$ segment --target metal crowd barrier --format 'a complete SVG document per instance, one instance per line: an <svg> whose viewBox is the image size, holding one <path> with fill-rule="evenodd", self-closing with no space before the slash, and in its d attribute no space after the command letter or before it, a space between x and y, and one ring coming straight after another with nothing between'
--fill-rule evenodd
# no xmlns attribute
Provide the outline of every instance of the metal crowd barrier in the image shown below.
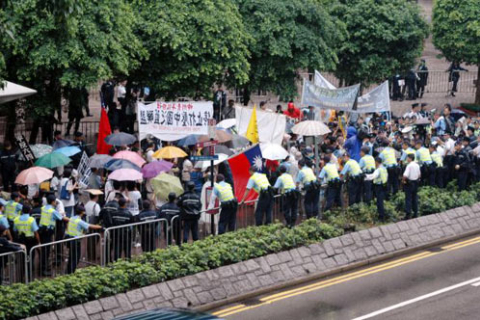
<svg viewBox="0 0 480 320"><path fill-rule="evenodd" d="M27 255L26 250L22 249L23 250L13 252L9 252L0 254L0 285L9 285L23 282L27 282L28 274Z"/></svg>
<svg viewBox="0 0 480 320"><path fill-rule="evenodd" d="M112 227L105 229L104 240L104 263L107 264L115 261L121 258L131 258L131 256L139 255L144 252L150 252L160 248L164 248L168 246L169 240L169 231L164 232L165 237L161 237L162 231L162 225L164 225L164 230L168 230L168 223L167 219L157 219L154 220L118 226Z"/></svg>
<svg viewBox="0 0 480 320"><path fill-rule="evenodd" d="M36 279L47 278L73 273L78 268L93 265L103 265L103 259L101 237L100 233L92 233L83 236L61 240L43 244L37 245L31 248L29 255L29 280L32 281Z"/></svg>

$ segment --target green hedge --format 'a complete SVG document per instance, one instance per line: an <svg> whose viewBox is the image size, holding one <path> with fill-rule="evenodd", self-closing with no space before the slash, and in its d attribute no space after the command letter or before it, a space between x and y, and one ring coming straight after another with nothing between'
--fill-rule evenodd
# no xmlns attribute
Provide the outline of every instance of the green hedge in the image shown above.
<svg viewBox="0 0 480 320"><path fill-rule="evenodd" d="M218 267L317 242L330 238L340 236L342 231L327 224L320 223L316 218L304 222L295 228L289 229L280 224L242 229L235 232L209 238L190 244L185 244L180 247L173 246L142 255L129 261L120 260L105 267L91 267L80 269L72 275L62 276L52 279L35 281L27 285L21 284L0 287L0 319L18 319L35 315L100 298L117 294L136 288L193 274Z"/></svg>

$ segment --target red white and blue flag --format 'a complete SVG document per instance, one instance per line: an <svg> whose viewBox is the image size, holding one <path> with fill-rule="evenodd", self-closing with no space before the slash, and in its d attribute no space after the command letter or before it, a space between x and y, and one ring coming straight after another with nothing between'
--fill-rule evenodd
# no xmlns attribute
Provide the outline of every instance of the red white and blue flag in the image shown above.
<svg viewBox="0 0 480 320"><path fill-rule="evenodd" d="M105 141L106 137L112 133L111 128L108 116L106 110L106 105L104 101L103 96L104 95L100 94L101 100L101 113L98 132L97 148L96 153L99 154L108 154L112 146L108 145Z"/></svg>
<svg viewBox="0 0 480 320"><path fill-rule="evenodd" d="M234 182L235 196L239 201L243 198L249 178L250 178L249 169L253 166L257 172L263 172L264 168L261 150L258 144L249 149L227 160L229 164L231 170ZM251 200L256 199L258 195L252 189L245 200Z"/></svg>

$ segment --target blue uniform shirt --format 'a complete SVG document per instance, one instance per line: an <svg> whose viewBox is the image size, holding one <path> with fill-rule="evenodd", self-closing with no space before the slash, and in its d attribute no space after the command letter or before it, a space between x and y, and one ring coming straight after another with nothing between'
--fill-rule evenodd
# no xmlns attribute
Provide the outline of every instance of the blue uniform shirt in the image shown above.
<svg viewBox="0 0 480 320"><path fill-rule="evenodd" d="M7 229L9 229L10 225L9 227L9 223L6 217L5 216L1 218L0 221L0 225L2 225Z"/></svg>
<svg viewBox="0 0 480 320"><path fill-rule="evenodd" d="M349 164L347 162L344 166L342 172L341 170L341 174L345 176L347 173L351 175L351 170L352 170Z"/></svg>

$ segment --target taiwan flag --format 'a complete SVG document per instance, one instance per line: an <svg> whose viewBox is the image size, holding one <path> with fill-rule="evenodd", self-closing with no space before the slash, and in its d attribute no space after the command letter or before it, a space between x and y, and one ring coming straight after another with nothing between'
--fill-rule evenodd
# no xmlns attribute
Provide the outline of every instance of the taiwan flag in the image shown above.
<svg viewBox="0 0 480 320"><path fill-rule="evenodd" d="M234 182L234 188L236 198L240 201L242 199L245 192L248 181L250 177L249 169L253 166L257 172L263 172L264 167L263 162L261 150L258 144L243 152L227 160L229 164L231 170ZM257 198L258 194L252 189L245 200L252 200Z"/></svg>

